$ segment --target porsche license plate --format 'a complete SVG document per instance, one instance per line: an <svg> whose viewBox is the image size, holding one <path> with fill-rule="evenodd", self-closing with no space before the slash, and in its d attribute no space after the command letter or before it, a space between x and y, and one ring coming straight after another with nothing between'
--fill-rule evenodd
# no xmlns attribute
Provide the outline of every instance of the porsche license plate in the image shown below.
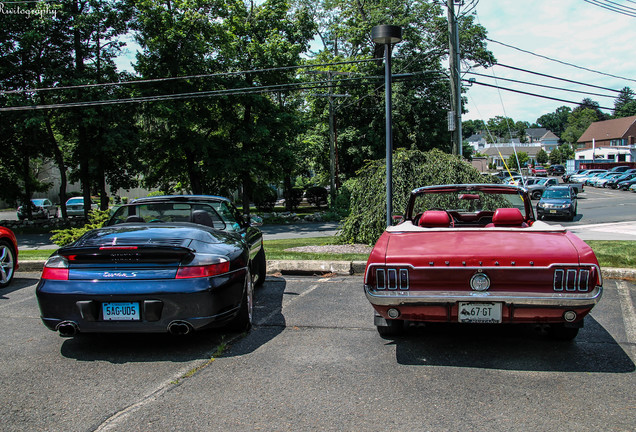
<svg viewBox="0 0 636 432"><path fill-rule="evenodd" d="M460 302L458 310L458 321L464 323L502 323L502 303Z"/></svg>
<svg viewBox="0 0 636 432"><path fill-rule="evenodd" d="M133 302L108 302L106 303L102 303L102 314L104 320L121 321L133 321L140 320L139 303Z"/></svg>

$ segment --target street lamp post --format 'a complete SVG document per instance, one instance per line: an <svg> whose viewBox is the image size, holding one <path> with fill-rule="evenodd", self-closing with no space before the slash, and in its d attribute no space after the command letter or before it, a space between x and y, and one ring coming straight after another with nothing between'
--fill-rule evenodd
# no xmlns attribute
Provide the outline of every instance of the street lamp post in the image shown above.
<svg viewBox="0 0 636 432"><path fill-rule="evenodd" d="M383 44L385 47L384 53L385 61L385 111L386 133L386 188L387 210L386 222L387 227L392 225L392 102L391 104L392 93L391 82L392 84L391 67L391 59L392 45L398 43L402 40L402 30L400 26L386 25L374 26L371 33L373 41L378 44Z"/></svg>

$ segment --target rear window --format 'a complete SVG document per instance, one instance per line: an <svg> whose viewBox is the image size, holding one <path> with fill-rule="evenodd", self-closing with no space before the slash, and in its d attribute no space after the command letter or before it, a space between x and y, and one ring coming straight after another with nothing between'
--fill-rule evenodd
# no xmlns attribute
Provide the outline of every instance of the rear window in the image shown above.
<svg viewBox="0 0 636 432"><path fill-rule="evenodd" d="M189 222L203 225L218 229L225 230L227 226L224 220L211 204L203 203L198 203L194 204L186 203L144 203L139 205L122 206L114 213L107 225L114 225L128 222L145 223L160 223Z"/></svg>

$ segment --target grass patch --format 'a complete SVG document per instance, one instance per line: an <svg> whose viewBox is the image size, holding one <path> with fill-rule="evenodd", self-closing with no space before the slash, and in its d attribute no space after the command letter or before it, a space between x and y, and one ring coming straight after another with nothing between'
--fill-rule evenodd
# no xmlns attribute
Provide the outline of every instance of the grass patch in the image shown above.
<svg viewBox="0 0 636 432"><path fill-rule="evenodd" d="M27 250L21 249L23 250L19 250L19 261L45 260L57 249L49 249L31 250Z"/></svg>
<svg viewBox="0 0 636 432"><path fill-rule="evenodd" d="M316 260L339 261L366 261L369 254L345 254L323 253L297 252L289 252L284 250L291 248L305 246L316 246L333 245L338 243L335 236L329 236L325 237L299 238L287 239L265 240L264 243L267 259L278 260Z"/></svg>
<svg viewBox="0 0 636 432"><path fill-rule="evenodd" d="M602 267L627 268L636 268L636 241L611 241L591 240L586 242L594 251L601 266Z"/></svg>

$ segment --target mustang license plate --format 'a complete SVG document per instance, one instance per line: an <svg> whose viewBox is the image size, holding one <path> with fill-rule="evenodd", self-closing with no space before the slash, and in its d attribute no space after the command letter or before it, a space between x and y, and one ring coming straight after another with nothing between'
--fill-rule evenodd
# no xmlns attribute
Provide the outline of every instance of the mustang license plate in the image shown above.
<svg viewBox="0 0 636 432"><path fill-rule="evenodd" d="M140 319L139 307L139 303L133 302L110 302L106 303L102 303L102 312L104 320L122 321L132 321Z"/></svg>
<svg viewBox="0 0 636 432"><path fill-rule="evenodd" d="M458 321L464 323L502 323L502 303L459 302L458 315Z"/></svg>

